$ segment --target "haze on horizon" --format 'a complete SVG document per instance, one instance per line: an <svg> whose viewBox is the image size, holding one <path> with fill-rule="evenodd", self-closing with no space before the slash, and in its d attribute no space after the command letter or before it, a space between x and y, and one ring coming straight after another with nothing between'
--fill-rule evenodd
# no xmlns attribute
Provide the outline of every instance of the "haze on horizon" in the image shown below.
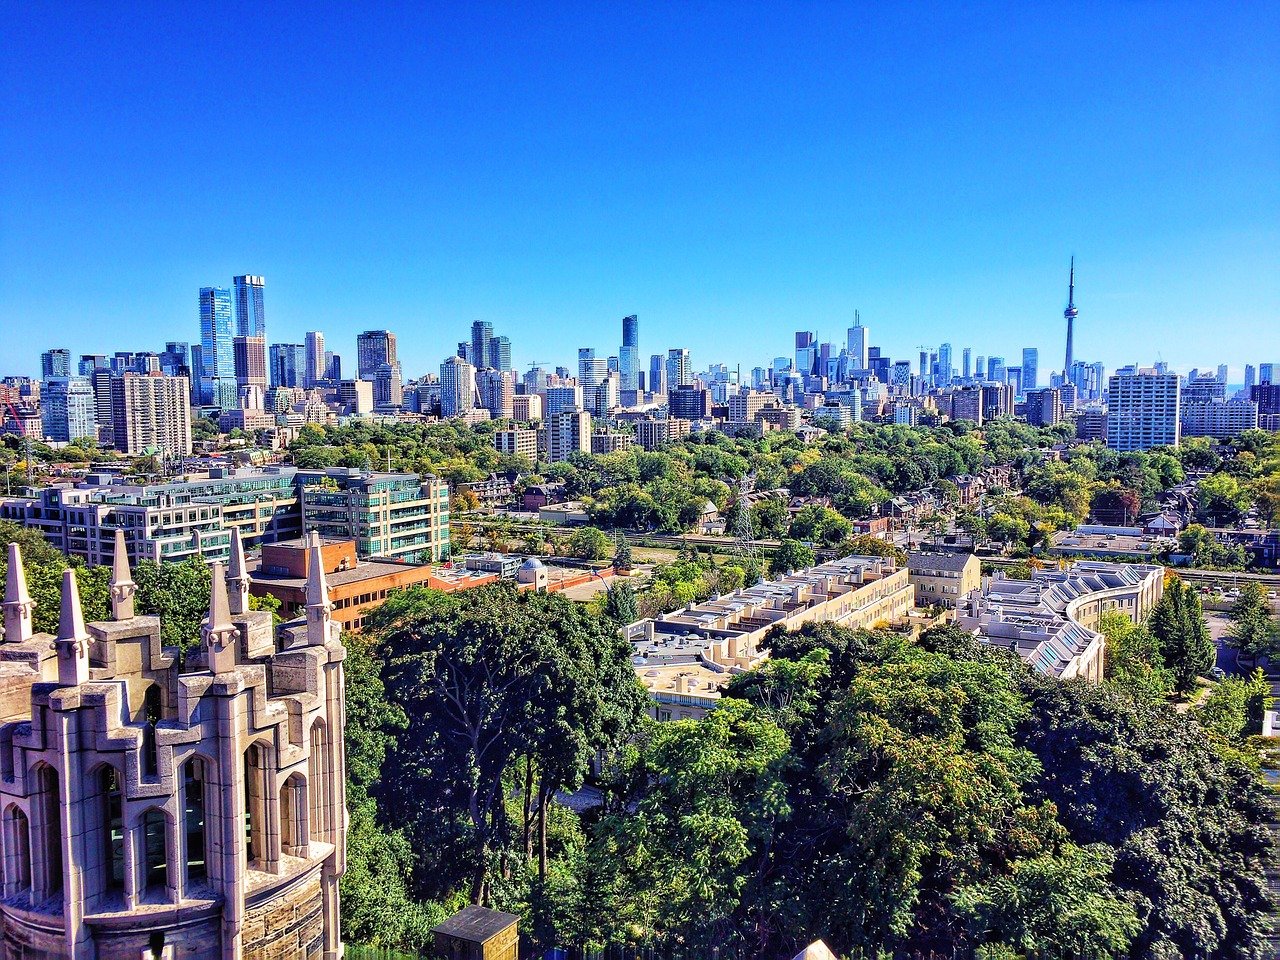
<svg viewBox="0 0 1280 960"><path fill-rule="evenodd" d="M1077 256L1076 357L1114 365L1162 358L1178 369L1229 362L1234 383L1244 364L1280 358L1280 6L1179 4L984 6L833 5L645 7L580 5L278 10L256 6L30 6L11 11L0 97L0 373L37 373L40 350L63 345L78 353L161 348L165 339L198 340L197 289L248 272L266 276L268 340L293 343L315 328L353 365L355 333L382 326L398 332L406 378L433 371L479 317L511 338L516 363L570 364L580 345L616 354L623 314L640 314L642 356L686 345L697 369L715 360L750 368L791 353L795 329L840 343L856 308L888 355L904 359L943 341L1015 360L1023 346L1039 347L1044 372L1061 363L1068 257Z"/></svg>

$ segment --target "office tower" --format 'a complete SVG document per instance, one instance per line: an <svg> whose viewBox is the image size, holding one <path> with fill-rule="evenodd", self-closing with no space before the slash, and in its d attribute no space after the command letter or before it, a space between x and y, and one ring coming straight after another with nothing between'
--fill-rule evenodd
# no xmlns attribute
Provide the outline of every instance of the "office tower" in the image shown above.
<svg viewBox="0 0 1280 960"><path fill-rule="evenodd" d="M109 368L109 363L108 359L105 355L85 354L79 358L77 370L78 374L82 376L90 376L94 370L101 368ZM44 365L43 356L42 358L42 370Z"/></svg>
<svg viewBox="0 0 1280 960"><path fill-rule="evenodd" d="M582 410L565 410L548 416L541 429L543 437L542 446L546 453L546 462L553 463L563 461L575 452L590 453L591 414Z"/></svg>
<svg viewBox="0 0 1280 960"><path fill-rule="evenodd" d="M1006 372L1004 358L1002 357L992 356L987 359L987 375L986 379L991 382L1002 383L1006 382Z"/></svg>
<svg viewBox="0 0 1280 960"><path fill-rule="evenodd" d="M1051 426L1063 421L1064 409L1061 392L1056 388L1031 389L1026 392L1026 416L1028 423L1034 426Z"/></svg>
<svg viewBox="0 0 1280 960"><path fill-rule="evenodd" d="M511 350L509 337L503 336L496 336L489 339L487 347L486 363L489 367L502 371L511 371Z"/></svg>
<svg viewBox="0 0 1280 960"><path fill-rule="evenodd" d="M1181 385L1176 374L1159 374L1152 368L1133 369L1127 368L1115 372L1108 382L1107 446L1120 452L1139 451L1162 445L1177 446L1180 438L1180 413Z"/></svg>
<svg viewBox="0 0 1280 960"><path fill-rule="evenodd" d="M1038 348L1023 348L1022 353L1021 375L1022 391L1024 395L1038 388Z"/></svg>
<svg viewBox="0 0 1280 960"><path fill-rule="evenodd" d="M668 392L692 383L692 373L689 350L684 348L669 348L666 364L666 375Z"/></svg>
<svg viewBox="0 0 1280 960"><path fill-rule="evenodd" d="M470 362L472 360L471 351L471 345L469 341L460 341L457 346L456 355Z"/></svg>
<svg viewBox="0 0 1280 960"><path fill-rule="evenodd" d="M578 382L584 390L584 394L594 389L608 373L605 358L596 358L594 348L580 348L578 352Z"/></svg>
<svg viewBox="0 0 1280 960"><path fill-rule="evenodd" d="M154 448L169 456L182 457L191 454L192 442L188 384L185 377L145 376L133 372L110 377L111 419L114 446L118 451L138 455Z"/></svg>
<svg viewBox="0 0 1280 960"><path fill-rule="evenodd" d="M373 412L375 403L374 392L374 383L368 379L340 380L337 385L337 401L343 413L349 416L367 416Z"/></svg>
<svg viewBox="0 0 1280 960"><path fill-rule="evenodd" d="M324 354L324 378L326 381L335 382L342 379L342 359L339 354L333 351L326 350Z"/></svg>
<svg viewBox="0 0 1280 960"><path fill-rule="evenodd" d="M479 368L486 366L488 362L489 352L489 342L493 336L493 327L491 323L485 321L477 320L471 326L471 334L468 359L474 367Z"/></svg>
<svg viewBox="0 0 1280 960"><path fill-rule="evenodd" d="M112 420L112 378L119 375L112 372L108 365L93 369L88 377L94 396L95 414L97 437L100 443L110 445L114 443L114 436Z"/></svg>
<svg viewBox="0 0 1280 960"><path fill-rule="evenodd" d="M305 368L303 372L303 387L312 388L324 378L326 357L325 352L325 340L322 332L306 332L305 339Z"/></svg>
<svg viewBox="0 0 1280 960"><path fill-rule="evenodd" d="M269 383L271 387L301 387L305 378L306 360L306 347L302 344L272 344L269 348Z"/></svg>
<svg viewBox="0 0 1280 960"><path fill-rule="evenodd" d="M473 365L459 357L454 356L446 359L440 366L441 404L441 416L446 418L463 415L474 409L476 389L476 371Z"/></svg>
<svg viewBox="0 0 1280 960"><path fill-rule="evenodd" d="M816 332L798 331L795 335L795 372L802 377L811 375L815 370L817 355ZM678 384L671 382L669 377L669 388L674 389Z"/></svg>
<svg viewBox="0 0 1280 960"><path fill-rule="evenodd" d="M930 356L928 350L921 350L918 357L919 363L919 377L924 378L930 374Z"/></svg>
<svg viewBox="0 0 1280 960"><path fill-rule="evenodd" d="M199 296L203 369L200 376L202 402L214 405L221 409L234 409L237 404L237 391L235 375L231 292L225 288L207 287L201 288Z"/></svg>
<svg viewBox="0 0 1280 960"><path fill-rule="evenodd" d="M1246 395L1257 382L1257 371L1253 364L1246 364L1244 370L1244 380L1243 387Z"/></svg>
<svg viewBox="0 0 1280 960"><path fill-rule="evenodd" d="M97 440L97 428L95 396L90 382L87 378L76 376L57 376L46 379L41 390L40 401L43 431L46 439L54 441L68 442L85 437Z"/></svg>
<svg viewBox="0 0 1280 960"><path fill-rule="evenodd" d="M492 419L511 419L514 414L514 399L515 377L514 373L493 368L487 368L476 372L477 388L481 406L488 410Z"/></svg>
<svg viewBox="0 0 1280 960"><path fill-rule="evenodd" d="M904 360L894 362L890 371L890 382L892 386L904 391L910 387L911 379L911 366L910 361Z"/></svg>
<svg viewBox="0 0 1280 960"><path fill-rule="evenodd" d="M45 351L41 356L41 374L43 380L55 377L71 377L71 351L65 348L55 348Z"/></svg>
<svg viewBox="0 0 1280 960"><path fill-rule="evenodd" d="M869 345L869 329L862 324L859 311L855 310L855 318L854 325L847 331L847 347L850 365L855 369L861 370L869 367L868 349Z"/></svg>
<svg viewBox="0 0 1280 960"><path fill-rule="evenodd" d="M529 422L543 419L543 399L541 395L534 393L532 394L515 395L512 400L512 418L519 422Z"/></svg>
<svg viewBox="0 0 1280 960"><path fill-rule="evenodd" d="M972 354L970 346L962 348L962 370L961 375L963 380L967 382L972 378Z"/></svg>
<svg viewBox="0 0 1280 960"><path fill-rule="evenodd" d="M379 408L401 408L404 403L403 381L400 362L396 361L390 363L384 362L374 371L373 380L373 398L375 406Z"/></svg>
<svg viewBox="0 0 1280 960"><path fill-rule="evenodd" d="M639 336L638 315L630 315L622 319L622 342L619 354L619 368L621 391L639 391L639 379L640 367L638 342Z"/></svg>
<svg viewBox="0 0 1280 960"><path fill-rule="evenodd" d="M604 418L614 409L620 405L619 375L615 372L609 372L594 389L591 395L591 400L586 405L597 416Z"/></svg>
<svg viewBox="0 0 1280 960"><path fill-rule="evenodd" d="M584 400L583 389L580 385L559 385L546 388L546 413L548 417L567 410L582 409Z"/></svg>
<svg viewBox="0 0 1280 960"><path fill-rule="evenodd" d="M1020 366L1008 366L1005 370L1005 382L1013 387L1015 397L1023 397L1022 378L1022 371Z"/></svg>
<svg viewBox="0 0 1280 960"><path fill-rule="evenodd" d="M260 336L238 336L233 339L233 348L235 377L238 390L248 387L260 387L264 392L268 384L268 371L265 339Z"/></svg>
<svg viewBox="0 0 1280 960"><path fill-rule="evenodd" d="M1064 311L1064 318L1067 322L1064 376L1068 376L1074 362L1073 345L1074 322L1078 314L1078 310L1074 304L1074 258L1072 256L1069 279L1069 293L1068 304Z"/></svg>
<svg viewBox="0 0 1280 960"><path fill-rule="evenodd" d="M372 381L379 367L385 364L394 364L398 362L396 335L388 330L368 330L357 335L357 379Z"/></svg>
<svg viewBox="0 0 1280 960"><path fill-rule="evenodd" d="M1274 363L1261 363L1258 368L1259 372L1259 384L1269 384L1276 383L1274 376Z"/></svg>
<svg viewBox="0 0 1280 960"><path fill-rule="evenodd" d="M266 338L264 306L263 302L264 278L260 276L245 275L233 277L235 298L236 318L236 336Z"/></svg>
<svg viewBox="0 0 1280 960"><path fill-rule="evenodd" d="M977 381L982 381L986 379L986 358L982 355L978 355L975 360L974 377Z"/></svg>
<svg viewBox="0 0 1280 960"><path fill-rule="evenodd" d="M1217 368L1217 377L1220 382L1225 385L1228 380L1228 366L1225 364L1220 364Z"/></svg>
<svg viewBox="0 0 1280 960"><path fill-rule="evenodd" d="M159 355L161 372L168 376L179 376L186 377L190 380L192 374L190 358L190 348L189 343L170 341L165 343L165 350Z"/></svg>
<svg viewBox="0 0 1280 960"><path fill-rule="evenodd" d="M689 420L700 420L709 417L711 412L711 396L710 391L690 384L675 386L668 394L668 407L670 416Z"/></svg>
<svg viewBox="0 0 1280 960"><path fill-rule="evenodd" d="M950 343L944 343L939 346L937 357L938 371L937 384L943 387L950 386L952 379L952 347Z"/></svg>
<svg viewBox="0 0 1280 960"><path fill-rule="evenodd" d="M651 355L647 387L649 392L657 394L664 394L668 392L668 386L666 373L665 358L660 354Z"/></svg>

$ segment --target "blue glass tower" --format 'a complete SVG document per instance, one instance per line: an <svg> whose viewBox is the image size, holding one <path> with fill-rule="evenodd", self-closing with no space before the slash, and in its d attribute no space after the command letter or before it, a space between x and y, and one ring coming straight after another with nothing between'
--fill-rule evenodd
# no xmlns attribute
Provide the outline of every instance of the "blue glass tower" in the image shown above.
<svg viewBox="0 0 1280 960"><path fill-rule="evenodd" d="M263 297L265 281L261 276L246 275L234 277L235 306L236 310L236 336L244 336L265 337L265 318Z"/></svg>
<svg viewBox="0 0 1280 960"><path fill-rule="evenodd" d="M207 287L200 290L201 357L202 365L200 376L202 402L216 405L224 410L236 407L237 395L234 362L231 292L225 288Z"/></svg>
<svg viewBox="0 0 1280 960"><path fill-rule="evenodd" d="M622 319L622 343L619 355L620 390L631 390L638 390L640 367L638 344L638 315L630 315Z"/></svg>

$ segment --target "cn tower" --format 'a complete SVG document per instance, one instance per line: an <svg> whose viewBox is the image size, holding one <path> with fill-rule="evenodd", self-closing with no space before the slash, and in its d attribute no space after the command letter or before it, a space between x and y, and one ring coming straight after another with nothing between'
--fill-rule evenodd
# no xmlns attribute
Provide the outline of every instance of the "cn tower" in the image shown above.
<svg viewBox="0 0 1280 960"><path fill-rule="evenodd" d="M1065 358L1064 381L1069 381L1073 359L1073 333L1074 321L1079 312L1074 304L1074 257L1071 257L1068 304L1063 313L1067 323Z"/></svg>

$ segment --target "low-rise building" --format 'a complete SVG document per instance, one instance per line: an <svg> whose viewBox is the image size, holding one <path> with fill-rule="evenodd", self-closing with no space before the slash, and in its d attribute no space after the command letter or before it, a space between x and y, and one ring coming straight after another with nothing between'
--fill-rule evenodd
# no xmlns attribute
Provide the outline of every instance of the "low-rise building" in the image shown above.
<svg viewBox="0 0 1280 960"><path fill-rule="evenodd" d="M597 431L591 434L590 445L592 454L605 454L624 451L631 448L635 442L635 438L631 434L609 431Z"/></svg>
<svg viewBox="0 0 1280 960"><path fill-rule="evenodd" d="M997 575L962 599L957 608L956 623L983 642L1017 652L1036 672L1062 679L1081 678L1097 683L1103 678L1105 640L1097 630L1102 612L1117 611L1140 623L1162 597L1165 571L1163 566L1080 561L1067 570L1034 570L1031 580L1014 580Z"/></svg>
<svg viewBox="0 0 1280 960"><path fill-rule="evenodd" d="M500 429L495 431L493 437L494 446L497 452L508 455L519 455L527 457L531 461L536 461L538 454L538 433L533 428L516 428Z"/></svg>
<svg viewBox="0 0 1280 960"><path fill-rule="evenodd" d="M907 568L897 568L891 558L850 556L741 589L655 618L640 620L624 628L624 637L632 644L635 672L654 698L653 715L660 720L700 718L719 701L721 686L733 675L753 668L768 656L760 642L775 625L792 631L807 622L833 622L851 628L869 628L904 618L911 610L913 594Z"/></svg>
<svg viewBox="0 0 1280 960"><path fill-rule="evenodd" d="M966 596L981 585L981 561L972 553L944 552L912 552L909 556L908 567L910 581L915 591L915 605L922 608L935 606L953 610L961 597Z"/></svg>

